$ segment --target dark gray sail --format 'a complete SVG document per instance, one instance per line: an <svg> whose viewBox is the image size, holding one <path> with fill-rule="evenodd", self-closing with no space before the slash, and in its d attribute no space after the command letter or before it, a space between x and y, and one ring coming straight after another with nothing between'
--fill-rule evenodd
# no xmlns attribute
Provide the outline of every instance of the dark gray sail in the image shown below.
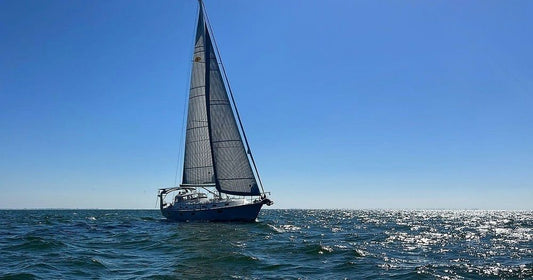
<svg viewBox="0 0 533 280"><path fill-rule="evenodd" d="M212 155L209 132L208 115L206 104L206 83L205 32L205 23L202 8L200 8L195 43L192 65L192 69L190 86L186 133L184 163L182 183L195 185L200 184L215 184L215 179Z"/></svg>
<svg viewBox="0 0 533 280"><path fill-rule="evenodd" d="M217 189L221 192L230 194L243 195L259 195L260 192L245 149L234 115L222 77L211 39L208 30L206 30L206 42L207 70L208 113L210 129L210 136L213 159L215 169Z"/></svg>
<svg viewBox="0 0 533 280"><path fill-rule="evenodd" d="M187 121L183 178L183 185L198 185L215 184L218 191L229 194L242 195L260 195L259 188L250 164L222 77L215 51L204 16L201 4L200 8L193 59L191 83Z"/></svg>

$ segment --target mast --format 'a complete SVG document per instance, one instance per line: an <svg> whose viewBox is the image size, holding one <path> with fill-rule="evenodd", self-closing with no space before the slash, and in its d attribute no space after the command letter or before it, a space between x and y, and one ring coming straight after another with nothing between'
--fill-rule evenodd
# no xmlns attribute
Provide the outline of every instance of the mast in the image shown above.
<svg viewBox="0 0 533 280"><path fill-rule="evenodd" d="M206 106L207 118L208 122L207 122L209 134L209 142L211 154L211 158L214 160L215 156L213 147L211 121L210 98L210 54L211 40L204 20L204 24L203 28L205 43L204 49L205 65L205 88ZM218 196L221 196L219 188L219 184L217 174L216 164L213 164L213 169L215 185L218 192ZM202 0L199 0L201 15L205 14L203 7Z"/></svg>

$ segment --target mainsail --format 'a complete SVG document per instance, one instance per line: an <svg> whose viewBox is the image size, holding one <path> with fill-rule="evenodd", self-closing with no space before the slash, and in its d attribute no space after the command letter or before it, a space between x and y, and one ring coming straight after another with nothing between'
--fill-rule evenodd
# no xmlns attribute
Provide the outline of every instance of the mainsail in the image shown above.
<svg viewBox="0 0 533 280"><path fill-rule="evenodd" d="M206 82L205 75L206 71L205 56L205 23L203 17L203 11L200 9L193 57L190 86L186 133L183 175L182 183L195 185L204 184L215 183L214 170L210 140L208 126L208 116L206 104Z"/></svg>
<svg viewBox="0 0 533 280"><path fill-rule="evenodd" d="M184 166L183 175L183 184L201 185L206 184L215 184L218 191L229 194L242 195L259 195L260 191L249 161L236 121L223 79L210 35L208 27L204 18L203 7L200 7L193 60L186 133Z"/></svg>

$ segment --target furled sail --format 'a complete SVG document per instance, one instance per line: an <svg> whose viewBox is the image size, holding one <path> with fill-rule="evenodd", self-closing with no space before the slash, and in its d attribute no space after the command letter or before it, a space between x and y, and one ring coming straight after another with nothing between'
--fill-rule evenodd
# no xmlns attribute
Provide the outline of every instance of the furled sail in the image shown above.
<svg viewBox="0 0 533 280"><path fill-rule="evenodd" d="M203 17L202 7L200 7L195 49L193 60L193 66L189 102L183 184L192 184L215 183L218 191L229 194L242 195L259 195L260 191L241 137L223 79L208 28Z"/></svg>

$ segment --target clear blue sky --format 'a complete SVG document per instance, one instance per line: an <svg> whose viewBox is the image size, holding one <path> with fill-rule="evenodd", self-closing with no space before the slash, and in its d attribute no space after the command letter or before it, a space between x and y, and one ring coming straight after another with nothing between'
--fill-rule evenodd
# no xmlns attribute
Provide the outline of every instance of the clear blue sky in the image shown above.
<svg viewBox="0 0 533 280"><path fill-rule="evenodd" d="M444 208L533 209L533 1L291 1L205 0L207 10L265 186L280 208ZM174 185L184 106L186 100L197 6L195 0L163 1L36 1L0 0L0 208L154 208L157 188Z"/></svg>

